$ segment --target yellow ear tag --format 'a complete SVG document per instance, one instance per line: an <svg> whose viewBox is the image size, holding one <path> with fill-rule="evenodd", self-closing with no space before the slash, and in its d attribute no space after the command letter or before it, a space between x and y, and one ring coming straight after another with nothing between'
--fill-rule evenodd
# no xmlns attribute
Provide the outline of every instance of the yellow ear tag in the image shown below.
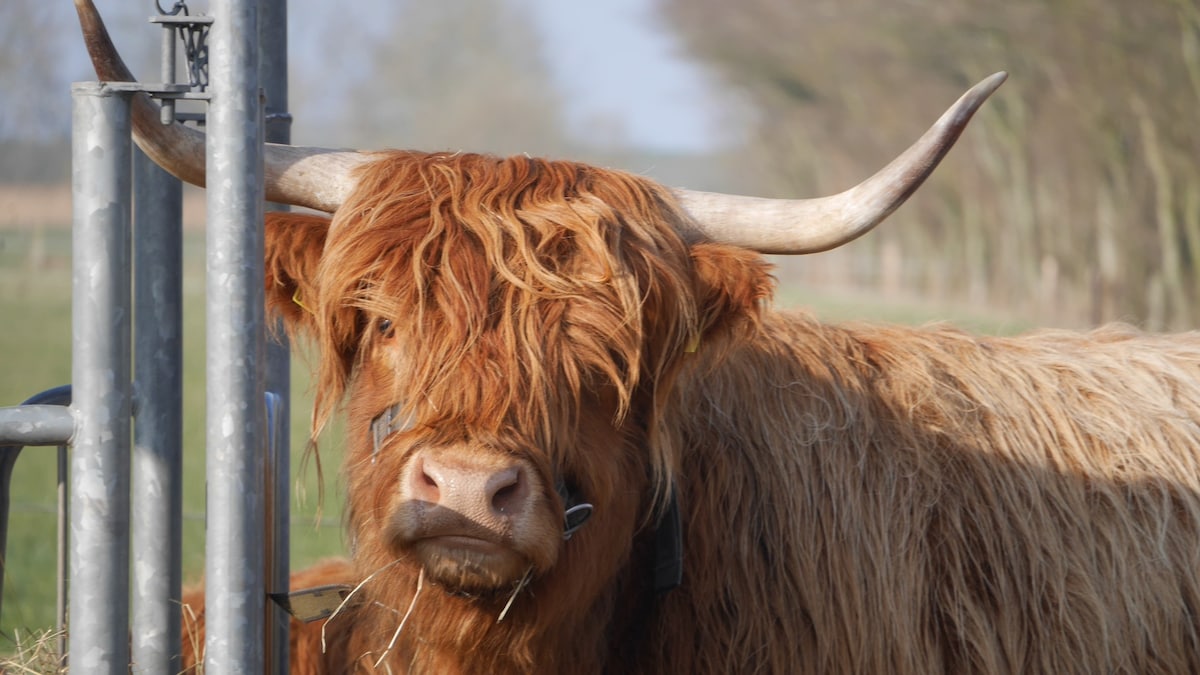
<svg viewBox="0 0 1200 675"><path fill-rule="evenodd" d="M698 334L693 337L685 347L685 353L696 353L699 345L700 339L700 335Z"/></svg>
<svg viewBox="0 0 1200 675"><path fill-rule="evenodd" d="M300 290L301 289L297 288L293 295L292 299L294 303L302 309L310 314L314 314L312 310L303 303L300 298Z"/></svg>

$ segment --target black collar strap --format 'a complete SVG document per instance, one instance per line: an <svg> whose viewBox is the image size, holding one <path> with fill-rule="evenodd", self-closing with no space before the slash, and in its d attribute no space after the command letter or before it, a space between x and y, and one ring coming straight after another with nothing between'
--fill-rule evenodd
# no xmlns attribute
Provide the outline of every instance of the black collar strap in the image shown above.
<svg viewBox="0 0 1200 675"><path fill-rule="evenodd" d="M682 583L683 569L683 557L682 524L678 498L678 487L673 484L667 508L655 528L654 589L656 593L661 594L674 589Z"/></svg>

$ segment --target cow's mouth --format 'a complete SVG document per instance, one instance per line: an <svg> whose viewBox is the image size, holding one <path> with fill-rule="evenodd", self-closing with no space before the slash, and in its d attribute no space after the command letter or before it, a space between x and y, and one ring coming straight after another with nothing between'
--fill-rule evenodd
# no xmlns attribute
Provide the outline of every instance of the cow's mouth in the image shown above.
<svg viewBox="0 0 1200 675"><path fill-rule="evenodd" d="M510 548L498 543L472 536L456 534L426 537L413 543L413 550L424 568L428 578L451 592L474 594L488 594L502 590L509 590L524 577L531 565L527 558Z"/></svg>

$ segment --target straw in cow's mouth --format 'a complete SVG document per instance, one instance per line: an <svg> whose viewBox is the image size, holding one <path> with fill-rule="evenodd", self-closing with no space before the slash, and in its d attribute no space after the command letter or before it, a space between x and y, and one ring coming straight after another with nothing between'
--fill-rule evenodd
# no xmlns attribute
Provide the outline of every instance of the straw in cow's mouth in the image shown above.
<svg viewBox="0 0 1200 675"><path fill-rule="evenodd" d="M417 580L417 586L409 606L399 623L390 640L387 646L375 663L373 667L378 668L388 656L393 648L402 630L414 609L418 598L423 590L424 568L421 568Z"/></svg>
<svg viewBox="0 0 1200 675"><path fill-rule="evenodd" d="M391 562L379 568L366 577L355 586L342 600L337 607L330 615L321 628L321 650L324 655L327 649L326 634L327 625L332 622L347 605L350 601L358 592L362 588L379 574L400 562L399 557ZM421 577L418 578L418 590L420 587Z"/></svg>
<svg viewBox="0 0 1200 675"><path fill-rule="evenodd" d="M497 619L497 624L503 621L517 596L528 584L533 572L533 568L531 565L527 570L525 574L515 586L512 594L499 615Z"/></svg>

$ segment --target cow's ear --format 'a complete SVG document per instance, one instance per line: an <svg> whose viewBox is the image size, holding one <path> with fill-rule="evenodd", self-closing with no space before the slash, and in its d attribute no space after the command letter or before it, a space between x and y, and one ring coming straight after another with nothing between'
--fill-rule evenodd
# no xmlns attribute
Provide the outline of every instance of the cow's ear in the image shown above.
<svg viewBox="0 0 1200 675"><path fill-rule="evenodd" d="M718 244L701 243L691 246L691 252L697 285L696 292L700 344L715 342L727 343L726 338L742 334L758 324L764 302L773 295L775 288L772 266L760 254L741 248Z"/></svg>
<svg viewBox="0 0 1200 675"><path fill-rule="evenodd" d="M314 328L312 308L317 296L315 283L317 270L331 220L324 216L283 212L268 212L265 221L265 280L266 304L269 315L280 317L290 335Z"/></svg>

